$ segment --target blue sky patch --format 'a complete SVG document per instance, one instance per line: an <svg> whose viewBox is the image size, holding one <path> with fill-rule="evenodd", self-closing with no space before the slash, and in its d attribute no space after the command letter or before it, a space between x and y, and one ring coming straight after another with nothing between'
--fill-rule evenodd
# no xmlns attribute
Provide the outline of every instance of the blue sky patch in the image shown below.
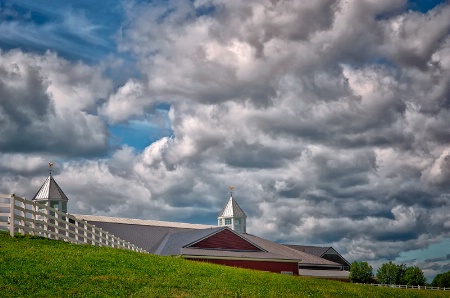
<svg viewBox="0 0 450 298"><path fill-rule="evenodd" d="M412 0L408 1L408 8L412 10L423 12L425 13L434 8L440 4L445 3L445 0Z"/></svg>
<svg viewBox="0 0 450 298"><path fill-rule="evenodd" d="M110 125L109 128L111 135L110 143L113 147L120 146L125 144L139 151L143 150L152 143L164 137L169 137L173 135L170 125L170 121L167 114L169 110L157 109L155 114L143 120L132 120L127 123Z"/></svg>

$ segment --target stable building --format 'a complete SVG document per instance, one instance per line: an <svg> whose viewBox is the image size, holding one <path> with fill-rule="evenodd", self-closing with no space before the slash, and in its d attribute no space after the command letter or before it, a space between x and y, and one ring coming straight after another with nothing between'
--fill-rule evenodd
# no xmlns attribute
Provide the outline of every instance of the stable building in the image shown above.
<svg viewBox="0 0 450 298"><path fill-rule="evenodd" d="M319 253L313 253L313 247L294 245L284 245L247 233L246 228L247 216L233 196L233 188L230 188L230 198L217 216L219 226L173 222L88 215L72 215L79 219L85 221L141 248L150 253L166 256L176 255L191 260L264 271L293 275L305 275L325 278L348 279L348 262L334 250L330 248ZM67 213L67 197L53 178L50 170L50 175L33 198L33 200ZM341 259L332 256L337 254Z"/></svg>

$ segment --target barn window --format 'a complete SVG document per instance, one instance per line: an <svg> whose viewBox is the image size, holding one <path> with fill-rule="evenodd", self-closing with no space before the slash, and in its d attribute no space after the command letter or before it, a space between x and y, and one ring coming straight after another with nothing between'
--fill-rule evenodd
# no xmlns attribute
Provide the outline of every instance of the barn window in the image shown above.
<svg viewBox="0 0 450 298"><path fill-rule="evenodd" d="M241 221L240 223L240 219L235 219L235 225L240 225Z"/></svg>
<svg viewBox="0 0 450 298"><path fill-rule="evenodd" d="M225 221L225 225L231 225L231 218L226 218Z"/></svg>

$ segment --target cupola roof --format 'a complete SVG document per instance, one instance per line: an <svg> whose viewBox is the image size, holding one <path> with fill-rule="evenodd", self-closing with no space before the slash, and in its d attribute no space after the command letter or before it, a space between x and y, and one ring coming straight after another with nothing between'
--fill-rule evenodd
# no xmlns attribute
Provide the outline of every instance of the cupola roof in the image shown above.
<svg viewBox="0 0 450 298"><path fill-rule="evenodd" d="M54 165L51 163L49 163L50 170L50 174L33 198L33 200L37 201L48 200L57 200L68 201L67 197L54 179L51 172L51 167Z"/></svg>
<svg viewBox="0 0 450 298"><path fill-rule="evenodd" d="M241 208L233 197L232 195L231 195L227 203L220 213L219 212L218 217L238 217L245 218L247 217L245 213Z"/></svg>

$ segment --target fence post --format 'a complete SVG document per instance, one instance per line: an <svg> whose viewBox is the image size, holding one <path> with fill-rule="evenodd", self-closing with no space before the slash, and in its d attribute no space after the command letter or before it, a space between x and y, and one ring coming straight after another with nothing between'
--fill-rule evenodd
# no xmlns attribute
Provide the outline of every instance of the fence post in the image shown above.
<svg viewBox="0 0 450 298"><path fill-rule="evenodd" d="M66 239L69 240L70 236L69 227L69 221L68 216L66 216L64 217L65 221L65 226L66 232L65 230L66 235Z"/></svg>
<svg viewBox="0 0 450 298"><path fill-rule="evenodd" d="M14 215L15 213L15 195L13 194L11 194L10 199L10 236L13 237L14 237L15 223Z"/></svg>
<svg viewBox="0 0 450 298"><path fill-rule="evenodd" d="M20 230L19 230L22 235L25 235L26 233L25 224L25 220L23 218L25 218L25 211L21 209L20 214L22 218L22 219L20 221ZM26 206L25 202L21 202L20 205L24 210L26 207ZM24 196L22 199L26 200L26 198Z"/></svg>
<svg viewBox="0 0 450 298"><path fill-rule="evenodd" d="M79 240L79 227L78 220L77 220L73 223L75 223L75 229L74 227L75 235L75 239L77 242L78 244Z"/></svg>
<svg viewBox="0 0 450 298"><path fill-rule="evenodd" d="M55 219L54 220L55 230L56 236L55 234L55 239L59 240L60 238L61 240L60 232L59 223L60 225L60 220L61 220L59 215L55 210L54 215Z"/></svg>
<svg viewBox="0 0 450 298"><path fill-rule="evenodd" d="M48 233L48 222L49 218L48 217L49 211L48 209L44 209L43 214L45 215L40 215L42 219L43 223L43 233L44 237L49 238L51 238L49 234Z"/></svg>
<svg viewBox="0 0 450 298"><path fill-rule="evenodd" d="M88 243L87 238L87 227L85 223L83 223L83 232L84 238L83 236L84 240L84 243Z"/></svg>
<svg viewBox="0 0 450 298"><path fill-rule="evenodd" d="M31 202L31 214L32 214L31 218L32 222L31 220L31 226L32 230L31 234L34 236L36 232L35 221L36 221L36 217L35 210L36 212L35 203L33 202Z"/></svg>
<svg viewBox="0 0 450 298"><path fill-rule="evenodd" d="M34 212L35 212L33 216L34 225L34 229L37 230L36 226L36 222L38 219L38 215L36 214L39 210L37 203L36 203L32 206L34 206ZM43 233L41 232L34 232L38 234L36 235L40 235ZM42 228L39 224L38 227L38 228Z"/></svg>

